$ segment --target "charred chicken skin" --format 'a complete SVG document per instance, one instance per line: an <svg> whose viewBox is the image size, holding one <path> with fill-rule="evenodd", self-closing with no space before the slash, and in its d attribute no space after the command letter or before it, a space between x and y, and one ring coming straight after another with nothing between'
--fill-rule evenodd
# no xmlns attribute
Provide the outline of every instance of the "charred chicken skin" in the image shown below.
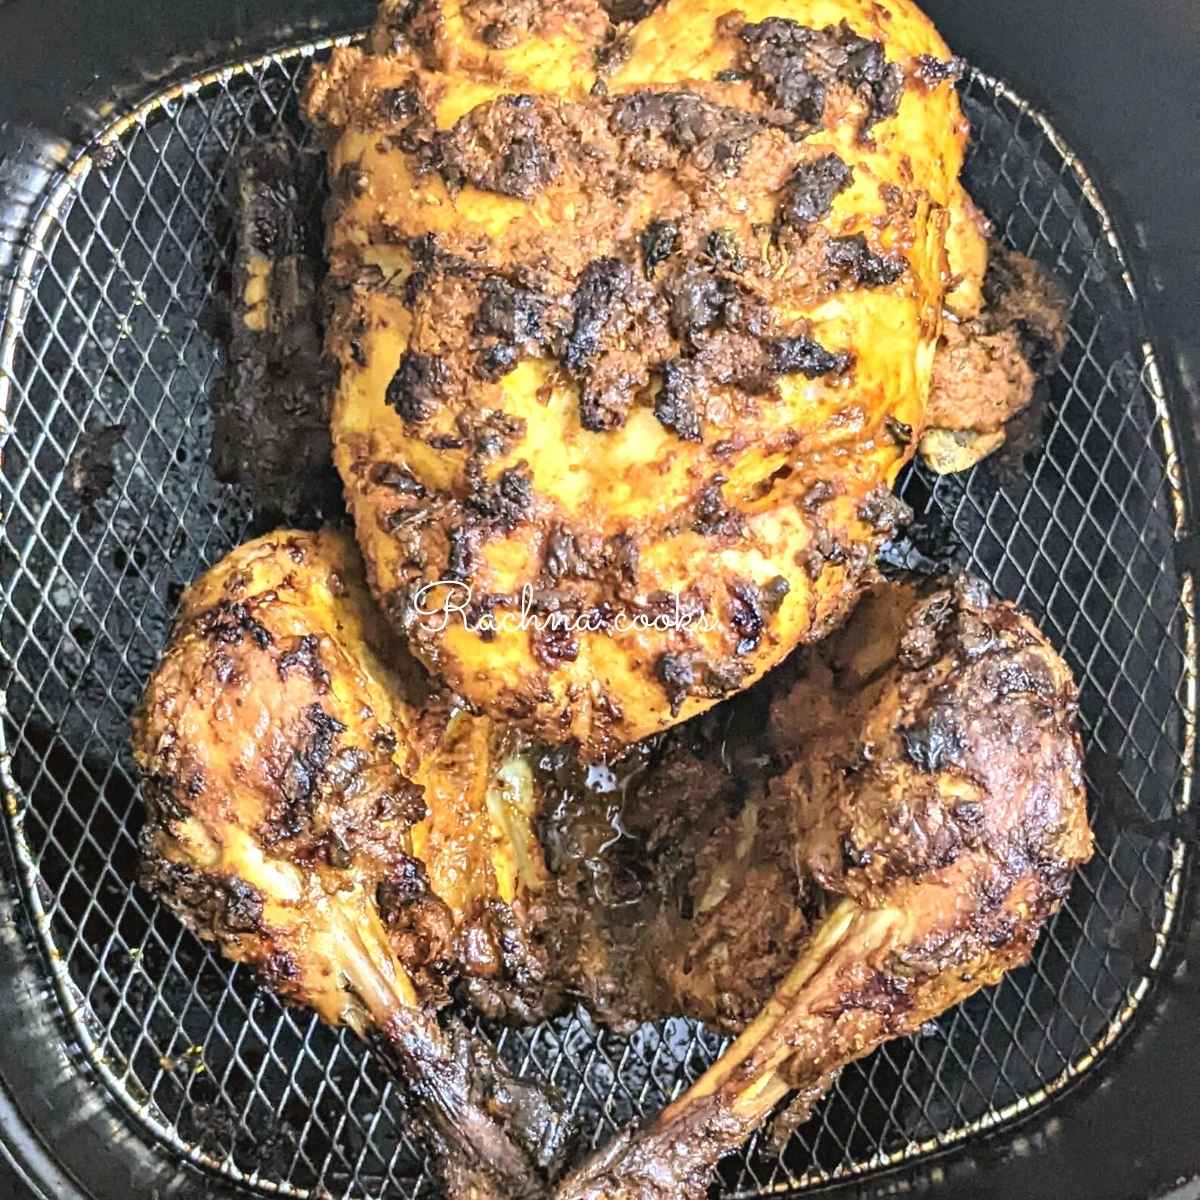
<svg viewBox="0 0 1200 1200"><path fill-rule="evenodd" d="M845 617L897 509L888 489L921 438L944 305L968 318L978 311L987 246L958 178L967 131L953 84L961 65L909 0L665 0L637 22L615 25L599 1L385 0L365 48L341 48L311 76L305 105L329 152L329 351L340 371L332 402L333 449L377 601L434 675L480 710L555 742L578 741L590 759L691 717L753 682L800 643L818 639Z"/></svg>
<svg viewBox="0 0 1200 1200"><path fill-rule="evenodd" d="M534 753L430 694L418 667L400 675L389 629L371 607L353 546L344 534L276 534L239 549L188 591L174 635L134 724L135 752L145 780L144 881L195 931L258 972L281 995L371 1036L393 1060L446 1157L451 1195L544 1195L564 1125L534 1091L506 1078L483 1048L434 1019L454 982L487 1013L532 1020L579 996L601 1019L621 1025L680 1012L743 1035L697 1086L646 1128L630 1132L561 1186L561 1196L674 1197L701 1193L718 1156L738 1146L791 1089L811 1103L842 1064L918 1026L1023 961L1090 847L1070 673L1028 620L968 582L929 591L886 584L871 591L846 628L727 706L636 751L610 769L571 766L563 749Z"/></svg>

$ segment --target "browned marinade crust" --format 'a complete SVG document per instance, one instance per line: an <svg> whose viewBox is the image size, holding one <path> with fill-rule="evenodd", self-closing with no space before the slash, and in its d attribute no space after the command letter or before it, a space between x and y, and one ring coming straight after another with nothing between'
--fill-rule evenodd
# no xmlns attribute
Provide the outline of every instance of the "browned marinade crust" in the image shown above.
<svg viewBox="0 0 1200 1200"><path fill-rule="evenodd" d="M360 587L346 573L353 568L353 554L327 555L325 545L339 546L337 536L293 534L270 545L270 587L258 580L263 547L253 545L226 569L219 587L210 575L188 593L170 646L134 722L134 740L149 814L142 836L145 859L143 881L202 936L215 937L235 956L261 962L289 947L264 916L263 887L252 858L239 862L240 839L271 859L322 875L344 871L385 881L408 865L412 828L428 815L423 793L399 765L400 735L386 714L367 705L366 698L338 694L342 679L361 677L363 665L347 654L330 603L363 619L369 611ZM323 591L331 598L323 605L313 598ZM303 1001L303 979L294 983Z"/></svg>
<svg viewBox="0 0 1200 1200"><path fill-rule="evenodd" d="M795 745L796 762L780 784L798 799L796 839L804 845L804 867L822 889L874 906L883 903L897 881L923 879L975 852L987 854L989 876L1006 889L1028 875L1036 883L1041 899L1028 913L1035 927L1061 899L1088 836L1082 802L1081 752L1075 728L1076 688L1068 670L1033 625L1014 608L994 601L981 583L965 579L921 596L892 585L869 594L847 629L827 651L816 651L776 722L776 736Z"/></svg>
<svg viewBox="0 0 1200 1200"><path fill-rule="evenodd" d="M603 42L610 29L610 19L605 7L596 0L463 0L449 29L440 5L418 0L381 0L370 34L370 47L376 55L413 49L429 70L453 70L468 38L477 54L484 58L487 51L509 50L535 38L551 40L564 34L588 44Z"/></svg>
<svg viewBox="0 0 1200 1200"><path fill-rule="evenodd" d="M563 750L542 758L539 831L551 884L531 910L531 923L562 991L579 995L598 1019L621 1026L680 1012L738 1034L760 1012L841 895L874 907L888 903L889 890L926 879L976 852L988 857L979 877L996 901L1026 878L1039 889L1019 930L1010 913L986 906L944 940L888 952L896 977L945 969L965 953L963 938L1018 955L1031 946L1041 923L1061 899L1086 846L1073 680L1036 629L1012 607L991 600L981 584L965 581L953 586L876 585L846 627L742 695L601 771L583 769ZM862 1003L877 1011L888 997L899 1021L912 1012L905 987L886 973L853 984Z"/></svg>
<svg viewBox="0 0 1200 1200"><path fill-rule="evenodd" d="M983 291L985 306L978 319L945 325L935 370L928 422L934 428L992 433L1029 405L1036 381L1054 371L1066 343L1066 299L1058 285L1041 266L1025 256L992 243Z"/></svg>
<svg viewBox="0 0 1200 1200"><path fill-rule="evenodd" d="M493 840L483 795L488 767L488 738L474 729L456 746L449 709L412 661L398 674L404 652L365 594L359 559L347 536L326 531L316 534L280 533L242 547L186 592L172 640L134 720L134 747L143 778L148 817L143 833L143 882L201 936L217 940L230 956L275 972L281 993L337 1019L338 990L305 955L309 924L320 921L320 906L292 911L278 906L279 877L298 890L345 892L367 929L377 929L427 1005L443 1004L456 977L477 972L520 995L537 990L540 966L502 931L513 921L492 860ZM299 972L279 974L279 964L288 958L304 965Z"/></svg>
<svg viewBox="0 0 1200 1200"><path fill-rule="evenodd" d="M857 35L847 22L821 29L809 28L782 16L745 24L735 17L726 18L726 25L746 46L734 71L745 74L757 92L765 97L778 120L803 127L820 127L824 121L830 92L839 89L855 96L865 107L860 129L864 137L876 122L897 115L905 74L899 63L887 61L883 42Z"/></svg>
<svg viewBox="0 0 1200 1200"><path fill-rule="evenodd" d="M846 613L878 535L858 514L866 495L890 484L916 444L893 431L921 428L942 299L952 278L943 249L948 213L965 204L957 178L965 130L951 85L950 56L927 22L903 0L880 6L849 0L842 23L805 22L806 4L782 12L759 0L734 13L710 0L671 0L616 26L598 4L447 5L420 0L383 9L366 51L342 50L310 82L306 109L328 144L333 195L329 216L331 322L327 343L342 372L334 403L334 450L377 599L429 669L481 710L599 754L683 719L742 687ZM554 577L545 566L569 540L595 561L622 556L625 568ZM788 585L748 637L742 597L779 579ZM463 620L430 620L428 609L467 596ZM801 502L817 486L831 491L818 521ZM381 471L413 480L404 491L378 483ZM677 604L706 619L666 622ZM532 627L522 616L556 617L560 628Z"/></svg>

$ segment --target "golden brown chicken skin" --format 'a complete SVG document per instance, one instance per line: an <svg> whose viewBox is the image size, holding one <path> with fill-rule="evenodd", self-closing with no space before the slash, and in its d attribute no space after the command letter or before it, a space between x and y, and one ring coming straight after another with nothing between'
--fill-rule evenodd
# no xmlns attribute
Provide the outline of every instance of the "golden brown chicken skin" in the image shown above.
<svg viewBox="0 0 1200 1200"><path fill-rule="evenodd" d="M780 841L793 848L795 874L819 895L819 911L762 1008L728 1052L684 1095L643 1128L626 1131L557 1189L561 1200L670 1200L703 1196L718 1158L739 1146L790 1092L811 1107L841 1067L894 1037L903 1036L1026 961L1042 928L1067 894L1073 873L1093 852L1082 781L1082 753L1074 726L1076 691L1069 670L1034 627L1011 606L990 600L980 585L966 581L925 594L889 587L868 596L845 632L814 653L780 703L775 719L790 737L795 764L770 785L788 816L763 830L758 856L767 863Z"/></svg>
<svg viewBox="0 0 1200 1200"><path fill-rule="evenodd" d="M149 883L184 917L232 958L254 963L286 998L313 1005L327 1020L338 1021L349 999L319 956L304 953L315 934L308 919L332 903L353 914L383 943L387 938L374 913L373 887L410 859L413 829L427 814L422 790L414 781L409 747L398 735L390 669L374 657L361 631L370 617L368 600L349 572L352 550L334 538L299 535L264 539L242 548L185 592L174 635L133 723L134 744L149 814L143 837ZM405 973L395 983L407 1002L416 1002L416 990Z"/></svg>
<svg viewBox="0 0 1200 1200"><path fill-rule="evenodd" d="M457 926L480 915L490 901L511 902L519 886L515 851L487 809L491 730L429 693L415 662L404 675L394 669L403 652L369 600L355 546L345 534L328 532L271 534L239 548L185 592L173 636L132 725L150 818L142 837L151 883L181 909L179 883L211 891L201 935L216 938L228 956L255 964L286 998L312 1006L327 1020L337 1022L346 999L335 974L319 968L305 950L313 934L305 922L331 904L351 914L403 964L394 985L408 1002L436 1000L445 991L438 974L455 963ZM261 919L239 928L238 898L257 888L263 893L248 905ZM230 912L208 911L225 893ZM273 906L273 895L294 901Z"/></svg>
<svg viewBox="0 0 1200 1200"><path fill-rule="evenodd" d="M668 0L635 25L613 26L595 0L532 0L516 5L423 1L384 5L365 49L341 49L311 76L306 110L327 141L333 190L328 237L333 315L327 344L341 371L333 402L333 447L376 598L431 671L477 707L553 741L579 740L590 757L684 720L752 682L800 643L827 633L850 608L878 539L897 517L888 489L920 437L944 302L975 311L986 251L958 181L966 130L952 82L960 69L931 25L908 1Z"/></svg>

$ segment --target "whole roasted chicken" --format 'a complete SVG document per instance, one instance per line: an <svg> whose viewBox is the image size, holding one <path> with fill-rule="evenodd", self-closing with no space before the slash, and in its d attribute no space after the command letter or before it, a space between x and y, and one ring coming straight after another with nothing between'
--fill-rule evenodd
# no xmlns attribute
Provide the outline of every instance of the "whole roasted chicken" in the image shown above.
<svg viewBox="0 0 1200 1200"><path fill-rule="evenodd" d="M958 183L966 132L953 84L961 66L909 0L679 0L605 8L596 0L385 0L364 47L342 48L312 73L305 104L330 160L326 348L336 367L330 438L366 571L349 534L279 532L240 548L191 587L132 729L147 805L143 881L191 928L294 1002L366 1036L390 1064L441 1156L451 1196L663 1199L703 1194L713 1167L794 1090L810 1106L843 1064L916 1027L1023 961L1090 848L1070 673L1030 622L968 581L921 587L877 583L873 551L904 513L889 487L917 448L940 469L959 469L993 447L1032 391L1031 338L1046 366L1062 344L1055 300L987 250L986 227ZM681 1013L741 1035L727 1055L669 1108L560 1180L570 1132L552 1096L509 1076L491 1050L447 1014L452 994L493 1018L535 1021L577 1000L614 1026ZM246 382L322 429L303 363L267 353L296 312L314 318L313 271L298 292L272 264L296 239L260 247L250 218L239 254L240 342L254 345ZM228 396L227 428L252 427L262 406L248 390Z"/></svg>
<svg viewBox="0 0 1200 1200"><path fill-rule="evenodd" d="M591 758L691 717L744 687L846 616L897 509L888 489L921 440L944 307L965 319L977 313L987 252L982 230L958 179L967 131L953 85L961 66L910 0L664 0L635 22L615 22L599 0L384 0L365 47L341 48L310 77L306 112L326 141L332 190L327 245L332 316L326 344L340 371L332 412L334 452L376 599L426 667L475 707L554 742L577 741Z"/></svg>
<svg viewBox="0 0 1200 1200"><path fill-rule="evenodd" d="M968 582L926 590L879 584L843 631L727 706L638 749L608 769L575 767L564 750L537 751L439 699L416 668L400 676L389 630L372 610L350 540L341 534L279 534L242 547L189 590L171 642L134 723L135 754L145 779L144 881L195 931L258 972L279 994L372 1037L392 1061L445 1154L452 1195L545 1196L563 1146L565 1125L550 1102L505 1075L485 1048L436 1018L452 987L490 1014L533 1020L579 997L603 1020L626 1023L680 1012L742 1033L737 1043L688 1094L559 1185L561 1197L701 1196L717 1157L738 1145L792 1089L811 1104L841 1065L918 1026L1023 961L1090 848L1070 673L1027 619ZM731 738L739 722L755 736Z"/></svg>

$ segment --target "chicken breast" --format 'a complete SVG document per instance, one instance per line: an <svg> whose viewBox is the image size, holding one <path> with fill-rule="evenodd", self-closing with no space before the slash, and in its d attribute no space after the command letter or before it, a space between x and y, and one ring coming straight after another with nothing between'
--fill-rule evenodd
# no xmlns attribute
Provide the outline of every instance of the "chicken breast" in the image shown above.
<svg viewBox="0 0 1200 1200"><path fill-rule="evenodd" d="M327 142L332 190L328 235L332 315L327 346L341 368L332 414L334 452L377 600L428 668L477 708L594 756L684 720L752 682L801 642L821 637L849 611L878 539L898 516L888 489L920 438L944 303L975 312L986 250L958 178L967 131L952 83L960 68L926 18L907 0L745 0L669 0L633 25L614 25L596 0L523 0L519 4L423 0L383 4L366 48L341 48L309 81L307 112Z"/></svg>

